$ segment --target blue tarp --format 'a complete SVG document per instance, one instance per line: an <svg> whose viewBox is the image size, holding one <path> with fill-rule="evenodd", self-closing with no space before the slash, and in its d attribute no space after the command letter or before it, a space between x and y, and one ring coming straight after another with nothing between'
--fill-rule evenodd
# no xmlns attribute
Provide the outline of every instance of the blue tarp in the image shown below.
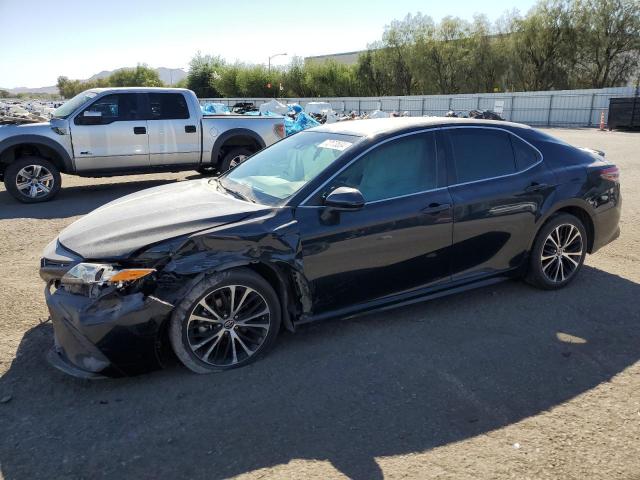
<svg viewBox="0 0 640 480"><path fill-rule="evenodd" d="M287 116L284 119L285 131L287 136L300 132L300 131L320 125L321 124L304 112L299 112L295 119Z"/></svg>
<svg viewBox="0 0 640 480"><path fill-rule="evenodd" d="M207 103L201 106L201 111L202 109L203 114L221 114L230 113L229 108L225 104L219 103Z"/></svg>

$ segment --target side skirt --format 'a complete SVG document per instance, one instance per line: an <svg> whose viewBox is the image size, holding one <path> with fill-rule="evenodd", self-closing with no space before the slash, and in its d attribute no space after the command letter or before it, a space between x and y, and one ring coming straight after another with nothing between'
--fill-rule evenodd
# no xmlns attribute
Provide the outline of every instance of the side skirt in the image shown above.
<svg viewBox="0 0 640 480"><path fill-rule="evenodd" d="M445 288L436 289L432 288L396 295L375 300L342 309L327 312L317 315L301 318L294 324L299 325L339 317L345 319L352 318L370 313L389 310L454 294L499 283L506 280L512 279L516 276L513 271L508 271L495 276L474 281L451 285Z"/></svg>

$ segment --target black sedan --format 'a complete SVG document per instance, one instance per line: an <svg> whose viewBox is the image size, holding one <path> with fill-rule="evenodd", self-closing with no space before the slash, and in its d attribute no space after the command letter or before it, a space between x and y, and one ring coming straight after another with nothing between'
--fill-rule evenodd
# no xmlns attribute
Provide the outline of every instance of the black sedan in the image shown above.
<svg viewBox="0 0 640 480"><path fill-rule="evenodd" d="M559 289L573 281L586 256L618 237L621 205L618 167L606 161L602 152L576 148L535 129L518 124L465 119L395 118L346 122L314 128L278 142L218 178L176 183L142 191L107 204L69 226L44 250L40 273L47 283L46 296L56 340L47 358L57 367L75 376L90 377L136 374L159 366L169 345L183 364L196 373L205 373L243 366L269 350L282 327L292 331L304 323L412 303L520 276L542 289Z"/></svg>

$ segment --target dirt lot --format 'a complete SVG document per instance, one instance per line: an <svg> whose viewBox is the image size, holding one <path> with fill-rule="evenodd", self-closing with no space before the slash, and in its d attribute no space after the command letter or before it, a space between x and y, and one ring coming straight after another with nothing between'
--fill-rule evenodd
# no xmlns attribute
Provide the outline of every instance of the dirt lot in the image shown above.
<svg viewBox="0 0 640 480"><path fill-rule="evenodd" d="M293 335L285 333L271 355L250 367L211 376L194 376L177 364L158 372L136 378L90 382L72 379L50 368L42 357L53 341L45 304L37 271L40 251L61 229L92 209L112 199L140 189L189 177L192 173L107 179L64 178L65 187L56 201L38 206L18 205L0 186L0 234L3 256L0 271L0 476L9 479L58 478L319 478L489 478L640 479L640 161L640 134L555 129L552 133L574 144L601 149L622 168L624 208L621 239L588 258L584 270L571 286L560 292L541 292L516 281L389 312L310 326Z"/></svg>

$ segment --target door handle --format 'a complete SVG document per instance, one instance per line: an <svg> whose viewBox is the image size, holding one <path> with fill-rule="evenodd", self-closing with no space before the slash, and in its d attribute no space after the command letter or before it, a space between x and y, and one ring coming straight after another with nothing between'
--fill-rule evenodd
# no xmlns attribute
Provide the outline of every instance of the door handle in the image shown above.
<svg viewBox="0 0 640 480"><path fill-rule="evenodd" d="M187 125L184 127L185 133L195 133L196 131L196 126L194 125Z"/></svg>
<svg viewBox="0 0 640 480"><path fill-rule="evenodd" d="M447 203L431 203L426 207L421 210L422 213L427 214L433 214L441 212L447 210L451 208L451 204Z"/></svg>
<svg viewBox="0 0 640 480"><path fill-rule="evenodd" d="M536 192L546 188L548 187L548 184L542 183L532 182L529 186L525 188L525 192L530 193Z"/></svg>
<svg viewBox="0 0 640 480"><path fill-rule="evenodd" d="M138 135L141 134L146 134L146 127L134 127L133 130L134 134Z"/></svg>

